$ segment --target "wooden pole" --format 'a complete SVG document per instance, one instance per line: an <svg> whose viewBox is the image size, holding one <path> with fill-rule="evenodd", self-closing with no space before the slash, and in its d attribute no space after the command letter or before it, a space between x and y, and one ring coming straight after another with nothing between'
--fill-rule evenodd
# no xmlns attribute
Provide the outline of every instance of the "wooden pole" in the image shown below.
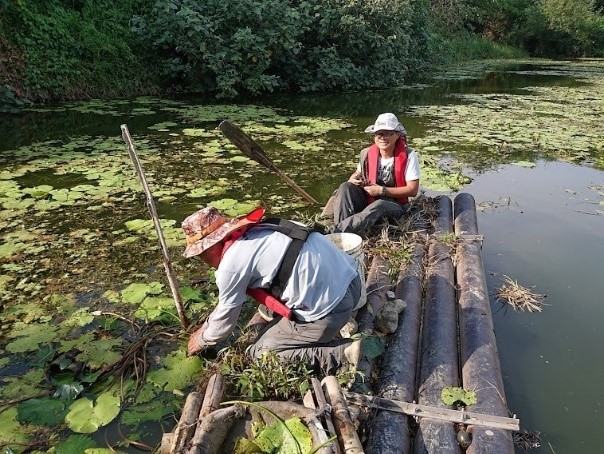
<svg viewBox="0 0 604 454"><path fill-rule="evenodd" d="M449 245L440 240L438 236L452 232L452 215L451 200L447 197L442 197L437 201L439 215L435 237L428 248L428 262L426 274L426 289L421 348L421 364L419 378L418 403L426 406L448 408L442 401L441 395L443 387L458 386L458 367L454 268L451 258ZM455 452L459 449L456 440L456 435L453 423L421 418L414 446L414 453L432 453Z"/></svg>
<svg viewBox="0 0 604 454"><path fill-rule="evenodd" d="M508 416L509 412L506 401L492 318L481 253L482 244L478 237L478 231L475 202L473 197L467 193L460 193L454 199L455 217L455 232L459 240L457 251L457 281L459 289L460 352L463 387L476 391L477 403L471 406L473 411L499 416ZM470 426L469 431L472 435L472 442L467 451L470 454L514 454L513 435L508 431L478 426Z"/></svg>
<svg viewBox="0 0 604 454"><path fill-rule="evenodd" d="M322 389L321 384L316 377L312 377L311 381L315 397L317 403L318 409L327 409L327 401ZM336 432L330 412L326 412L324 416L326 428L330 436L336 435ZM341 452L338 442L327 445L332 449L335 454L341 454Z"/></svg>
<svg viewBox="0 0 604 454"><path fill-rule="evenodd" d="M337 432L341 447L344 454L365 454L354 425L344 397L341 389L335 376L327 376L321 381L326 391L326 397L332 407L336 432Z"/></svg>
<svg viewBox="0 0 604 454"><path fill-rule="evenodd" d="M384 398L409 402L415 401L415 382L422 309L423 277L424 269L423 264L426 251L426 244L417 243L414 248L413 257L410 264L400 271L395 291L397 297L407 302L407 307L401 315L397 331L392 336L380 367L380 372L376 394ZM388 453L395 453L406 454L410 452L411 440L410 421L408 416L400 413L378 410L370 424L370 431L366 446L367 454Z"/></svg>
<svg viewBox="0 0 604 454"><path fill-rule="evenodd" d="M172 444L169 452L175 454L184 452L184 450L189 440L194 433L200 410L202 403L202 397L200 393L195 392L191 392L187 397L178 423L173 433Z"/></svg>
<svg viewBox="0 0 604 454"><path fill-rule="evenodd" d="M136 153L132 139L128 130L127 125L123 124L121 126L122 136L127 145L129 154L142 185L145 193L147 206L151 215L158 238L161 252L162 252L164 266L176 308L181 324L184 329L188 328L189 323L186 317L181 297L179 291L176 277L168 252L163 233L152 195L147 183L141 164Z"/></svg>
<svg viewBox="0 0 604 454"><path fill-rule="evenodd" d="M206 416L220 407L224 390L224 384L223 377L219 372L210 377L208 382L199 414L200 419Z"/></svg>

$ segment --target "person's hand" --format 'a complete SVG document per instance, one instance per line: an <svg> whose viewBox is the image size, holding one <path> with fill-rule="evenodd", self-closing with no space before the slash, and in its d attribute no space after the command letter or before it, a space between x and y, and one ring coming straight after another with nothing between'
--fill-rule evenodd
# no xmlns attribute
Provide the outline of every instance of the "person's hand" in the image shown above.
<svg viewBox="0 0 604 454"><path fill-rule="evenodd" d="M348 181L353 184L360 186L364 186L366 183L366 182L362 177L361 175L354 175L350 177Z"/></svg>
<svg viewBox="0 0 604 454"><path fill-rule="evenodd" d="M192 356L197 354L201 352L208 346L205 342L202 337L205 327L203 326L194 331L190 337L188 343L188 348L187 355Z"/></svg>
<svg viewBox="0 0 604 454"><path fill-rule="evenodd" d="M373 184L374 185L365 186L364 188L367 193L371 196L374 197L378 197L382 195L383 188L381 185Z"/></svg>

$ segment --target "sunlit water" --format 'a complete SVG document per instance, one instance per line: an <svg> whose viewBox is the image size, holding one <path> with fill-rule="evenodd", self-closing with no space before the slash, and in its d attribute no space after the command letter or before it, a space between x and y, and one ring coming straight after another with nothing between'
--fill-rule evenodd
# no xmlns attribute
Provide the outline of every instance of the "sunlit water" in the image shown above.
<svg viewBox="0 0 604 454"><path fill-rule="evenodd" d="M534 452L579 453L602 453L600 433L603 422L604 345L602 341L604 310L602 303L604 284L602 261L604 257L604 216L595 215L601 199L588 185L604 184L604 172L564 163L540 162L531 170L511 165L480 176L464 189L475 197L477 203L489 201L501 204L498 208L478 213L479 231L484 235L483 260L491 296L495 327L509 408L521 419L521 428L542 431L542 447ZM541 294L546 294L546 305L541 313L519 313L503 308L493 298L504 274Z"/></svg>

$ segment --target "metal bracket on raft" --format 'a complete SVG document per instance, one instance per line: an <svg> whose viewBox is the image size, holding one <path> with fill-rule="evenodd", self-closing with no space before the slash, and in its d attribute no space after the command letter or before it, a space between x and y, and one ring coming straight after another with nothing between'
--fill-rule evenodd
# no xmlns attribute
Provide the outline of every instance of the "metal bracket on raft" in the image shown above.
<svg viewBox="0 0 604 454"><path fill-rule="evenodd" d="M467 234L460 234L462 235L457 235L457 239L466 242L479 242L480 244L481 249L483 244L484 239L484 235L479 234L475 235Z"/></svg>
<svg viewBox="0 0 604 454"><path fill-rule="evenodd" d="M350 392L344 392L346 398L350 403L363 406L367 406L384 410L402 413L416 417L422 417L472 425L486 426L493 428L515 431L520 431L520 421L516 417L512 418L482 414L460 410L455 410L444 408L433 407L361 394Z"/></svg>

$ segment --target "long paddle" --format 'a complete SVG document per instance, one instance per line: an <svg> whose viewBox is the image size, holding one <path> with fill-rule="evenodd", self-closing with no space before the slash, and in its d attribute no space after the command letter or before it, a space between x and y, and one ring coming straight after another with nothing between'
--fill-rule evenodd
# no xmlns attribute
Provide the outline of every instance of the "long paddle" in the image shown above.
<svg viewBox="0 0 604 454"><path fill-rule="evenodd" d="M279 176L291 187L303 197L307 201L312 204L319 204L316 200L300 187L276 166L257 143L237 126L228 120L225 120L220 123L219 127L225 136L247 156L275 173Z"/></svg>
<svg viewBox="0 0 604 454"><path fill-rule="evenodd" d="M161 226L152 195L148 186L142 167L135 150L134 145L127 126L124 124L121 126L122 136L128 147L128 151L136 172L142 184L146 196L147 206L150 212L158 238L163 257L163 261L170 287L174 300L179 318L182 326L186 329L189 323L186 317L179 291L174 270L171 263Z"/></svg>

